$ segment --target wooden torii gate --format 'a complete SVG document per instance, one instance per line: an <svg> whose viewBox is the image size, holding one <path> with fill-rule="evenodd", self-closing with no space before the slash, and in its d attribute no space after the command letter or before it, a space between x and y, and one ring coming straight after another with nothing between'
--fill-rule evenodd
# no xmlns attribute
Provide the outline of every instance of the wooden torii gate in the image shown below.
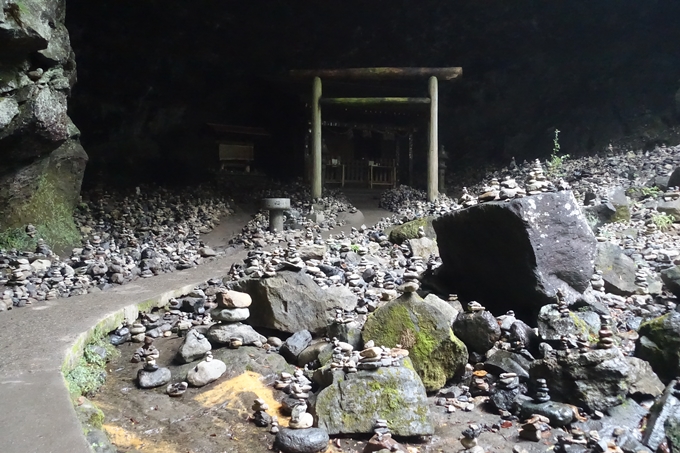
<svg viewBox="0 0 680 453"><path fill-rule="evenodd" d="M321 197L322 191L322 150L321 105L340 105L346 107L361 107L387 105L430 104L429 149L428 153L427 194L428 201L434 201L438 195L438 79L447 81L456 79L462 76L462 67L426 68L403 68L377 67L375 68L357 68L310 70L294 70L289 72L290 76L296 78L313 78L312 115L312 185L311 190L313 199ZM372 80L421 78L429 77L428 89L429 97L400 97L322 98L322 79Z"/></svg>

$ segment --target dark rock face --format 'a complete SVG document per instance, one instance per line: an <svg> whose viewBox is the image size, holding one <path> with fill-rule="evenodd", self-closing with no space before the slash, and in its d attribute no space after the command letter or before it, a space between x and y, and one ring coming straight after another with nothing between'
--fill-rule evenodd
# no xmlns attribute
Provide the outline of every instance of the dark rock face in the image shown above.
<svg viewBox="0 0 680 453"><path fill-rule="evenodd" d="M558 341L563 335L582 336L586 338L590 338L595 342L600 326L600 322L599 315L591 311L581 312L569 312L568 316L563 316L558 310L556 305L547 305L541 308L537 321L539 336L545 341Z"/></svg>
<svg viewBox="0 0 680 453"><path fill-rule="evenodd" d="M357 300L350 290L344 287L326 291L322 290L309 275L288 271L281 271L274 277L263 279L244 279L237 282L233 285L233 289L248 293L252 299L250 310L249 324L291 333L307 329L311 332L324 332L335 306L349 311L355 308Z"/></svg>
<svg viewBox="0 0 680 453"><path fill-rule="evenodd" d="M680 266L675 266L668 269L663 270L660 275L663 282L672 293L678 297L680 294Z"/></svg>
<svg viewBox="0 0 680 453"><path fill-rule="evenodd" d="M505 373L516 373L521 381L526 381L529 377L529 371L531 363L528 359L519 354L510 351L498 350L491 355L484 363L484 369L492 373L498 374Z"/></svg>
<svg viewBox="0 0 680 453"><path fill-rule="evenodd" d="M673 311L670 313L643 323L640 327L639 332L640 337L637 342L636 346L635 355L640 358L649 362L652 367L659 376L666 381L675 378L680 372L680 313Z"/></svg>
<svg viewBox="0 0 680 453"><path fill-rule="evenodd" d="M535 414L542 415L550 419L550 424L553 426L560 427L571 423L574 418L574 414L573 410L569 405L561 403L550 401L542 403L538 403L531 401L525 401L521 404L520 411L520 417L524 418L528 418Z"/></svg>
<svg viewBox="0 0 680 453"><path fill-rule="evenodd" d="M677 448L677 434L674 428L680 418L680 401L677 397L677 381L673 380L666 388L662 396L654 405L650 410L650 414L642 439L643 443L655 451L664 440L667 434L670 434L670 439L675 451Z"/></svg>
<svg viewBox="0 0 680 453"><path fill-rule="evenodd" d="M475 206L440 217L433 222L443 264L440 274L450 285L450 289L467 299L478 300L491 309L511 306L518 312L536 314L541 306L555 301L558 288L564 291L569 302L575 301L587 287L593 270L596 241L570 190L515 199L509 202L491 202Z"/></svg>
<svg viewBox="0 0 680 453"><path fill-rule="evenodd" d="M328 445L329 439L328 433L324 430L319 428L293 429L283 428L277 434L275 440L275 445L277 449L285 453L315 453L325 451Z"/></svg>
<svg viewBox="0 0 680 453"><path fill-rule="evenodd" d="M573 351L559 351L547 358L535 361L531 367L530 374L532 378L545 378L550 385L550 394L554 399L580 406L590 411L603 410L622 403L627 395L641 393L654 397L660 395L663 389L663 385L649 367L645 367L637 358L626 358L619 349L614 347L610 349L594 349L584 353L577 353Z"/></svg>
<svg viewBox="0 0 680 453"><path fill-rule="evenodd" d="M467 347L471 351L483 354L493 347L496 341L498 341L501 335L501 330L495 317L489 311L484 310L471 313L467 312L459 313L452 326L454 333Z"/></svg>
<svg viewBox="0 0 680 453"><path fill-rule="evenodd" d="M31 222L37 225L60 221L69 222L68 218L78 199L87 156L79 142L80 132L67 115L67 98L76 79L74 55L70 47L69 36L64 24L65 1L61 0L29 1L9 0L0 15L0 227L19 227ZM71 223L63 226L74 228Z"/></svg>
<svg viewBox="0 0 680 453"><path fill-rule="evenodd" d="M624 254L622 249L618 245L608 242L603 242L597 244L597 253L595 261L595 267L603 272L602 276L605 283L605 290L618 295L627 296L635 293L638 288L635 284L635 280L637 267L633 259ZM661 292L661 282L657 276L648 274L647 279L650 293L657 294Z"/></svg>
<svg viewBox="0 0 680 453"><path fill-rule="evenodd" d="M309 331L305 330L295 333L285 341L281 347L280 352L290 363L297 363L298 356L309 346L312 340L312 336Z"/></svg>

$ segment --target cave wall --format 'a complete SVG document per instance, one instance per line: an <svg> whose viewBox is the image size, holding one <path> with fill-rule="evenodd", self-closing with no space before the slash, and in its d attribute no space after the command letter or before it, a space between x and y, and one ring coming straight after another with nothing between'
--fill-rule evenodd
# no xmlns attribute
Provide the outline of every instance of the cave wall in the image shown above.
<svg viewBox="0 0 680 453"><path fill-rule="evenodd" d="M680 141L677 133L680 80L680 30L673 22L680 12L680 3L659 0L577 1L562 2L489 0L485 1L425 0L291 2L286 0L181 2L174 0L94 2L87 0L68 0L68 24L82 70L70 111L84 131L83 140L94 161L103 162L103 170L131 165L149 175L168 171L167 163L176 161L183 172L204 167L215 159L214 144L204 124L209 121L267 127L275 133L268 150L277 169L284 157L300 150L306 114L295 98L285 94L275 82L263 76L281 74L287 69L371 66L464 66L464 77L456 83L441 83L440 142L451 152L452 166L546 156L551 153L554 130L559 128L562 151L574 155L603 151L609 146L639 148Z"/></svg>
<svg viewBox="0 0 680 453"><path fill-rule="evenodd" d="M67 102L76 79L76 66L65 24L65 2L61 0L2 0L0 11L0 228L23 226L28 223L43 224L49 219L58 223L63 221L65 225L49 225L55 228L73 228L69 213L78 201L87 157L79 141L80 132L67 114Z"/></svg>

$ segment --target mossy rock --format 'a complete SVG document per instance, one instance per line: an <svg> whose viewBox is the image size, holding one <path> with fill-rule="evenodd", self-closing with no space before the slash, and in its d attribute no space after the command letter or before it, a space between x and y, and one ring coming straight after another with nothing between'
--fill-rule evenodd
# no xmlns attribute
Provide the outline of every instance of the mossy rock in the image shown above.
<svg viewBox="0 0 680 453"><path fill-rule="evenodd" d="M464 343L455 336L445 315L439 308L425 301L415 293L406 293L402 296L388 303L371 314L366 321L362 335L365 342L372 340L379 346L395 347L398 343L408 350L415 369L420 377L427 391L435 391L443 387L447 381L462 372L468 360L468 351Z"/></svg>
<svg viewBox="0 0 680 453"><path fill-rule="evenodd" d="M335 378L333 384L322 390L317 397L315 409L318 419L318 426L326 430L330 435L372 433L374 424L377 419L385 419L392 434L399 436L413 436L430 435L434 433L434 428L429 418L429 412L426 392L419 378L406 358L404 367L384 367L374 371L362 371L345 375L341 378Z"/></svg>
<svg viewBox="0 0 680 453"><path fill-rule="evenodd" d="M401 225L396 226L389 230L388 237L391 243L401 244L410 239L415 239L419 237L418 232L420 227L424 227L426 237L435 238L436 235L432 226L432 217L426 217L407 222Z"/></svg>
<svg viewBox="0 0 680 453"><path fill-rule="evenodd" d="M653 369L662 380L667 383L680 373L680 313L673 311L665 315L642 323L639 330L640 337L637 341L635 355L640 358L649 362Z"/></svg>
<svg viewBox="0 0 680 453"><path fill-rule="evenodd" d="M81 424L85 428L91 428L100 429L104 421L104 414L98 407L85 397L82 396L77 398L74 405L76 413Z"/></svg>

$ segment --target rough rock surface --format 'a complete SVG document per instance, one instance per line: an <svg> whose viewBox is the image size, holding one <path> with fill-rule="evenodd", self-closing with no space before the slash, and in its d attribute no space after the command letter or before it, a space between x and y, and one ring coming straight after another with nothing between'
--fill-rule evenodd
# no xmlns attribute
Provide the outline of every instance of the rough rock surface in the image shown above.
<svg viewBox="0 0 680 453"><path fill-rule="evenodd" d="M255 331L251 326L240 323L234 323L232 324L216 324L211 326L206 336L210 342L219 346L229 344L232 338L241 338L243 342L243 345L263 344L266 342L266 338Z"/></svg>
<svg viewBox="0 0 680 453"><path fill-rule="evenodd" d="M668 423L671 428L671 435L673 432L673 419L677 420L680 416L680 401L674 394L674 388L677 384L677 381L671 381L664 391L662 396L653 406L650 411L650 415L641 441L655 452L666 436L666 424Z"/></svg>
<svg viewBox="0 0 680 453"><path fill-rule="evenodd" d="M563 335L582 336L594 342L597 340L597 334L600 328L600 319L598 314L591 311L579 312L569 312L568 316L562 316L562 315L555 304L550 304L542 307L537 318L538 330L539 336L546 341L558 341Z"/></svg>
<svg viewBox="0 0 680 453"><path fill-rule="evenodd" d="M140 369L137 376L138 384L141 388L145 389L158 387L167 384L171 379L171 371L167 368L161 367L153 371L149 371L142 369Z"/></svg>
<svg viewBox="0 0 680 453"><path fill-rule="evenodd" d="M663 270L660 275L663 282L667 287L676 297L680 297L680 266L673 266L673 267Z"/></svg>
<svg viewBox="0 0 680 453"><path fill-rule="evenodd" d="M493 347L495 343L501 337L501 330L495 317L489 311L483 310L476 312L465 312L459 313L452 327L455 334L467 347L469 351L475 352L483 354Z"/></svg>
<svg viewBox="0 0 680 453"><path fill-rule="evenodd" d="M579 353L572 351L557 351L550 357L532 362L530 373L532 378L545 378L549 384L551 396L556 400L580 406L590 411L603 410L622 403L627 395L635 393L642 387L651 392L648 396L657 397L663 389L663 385L650 369L645 370L636 362L632 363L617 347L609 349L592 349L585 353ZM648 383L640 384L640 380L646 380Z"/></svg>
<svg viewBox="0 0 680 453"><path fill-rule="evenodd" d="M87 157L79 142L80 132L67 115L67 98L76 79L74 54L71 48L68 33L64 25L65 9L64 0L8 0L0 13L0 157L0 227L21 227L28 223L39 225L69 222L56 214L72 211L78 199ZM73 228L72 224L61 223L57 226Z"/></svg>
<svg viewBox="0 0 680 453"><path fill-rule="evenodd" d="M434 428L429 419L429 411L426 392L419 378L406 359L404 366L379 368L375 371L362 371L346 375L344 379L335 379L333 384L321 391L316 399L316 411L318 418L318 426L326 430L330 435L345 434L372 433L375 419L387 419L390 431L396 436L407 436L430 435L434 433Z"/></svg>
<svg viewBox="0 0 680 453"><path fill-rule="evenodd" d="M318 428L294 429L283 428L277 433L274 444L277 450L286 453L315 453L325 451L328 446L329 436L325 430Z"/></svg>
<svg viewBox="0 0 680 453"><path fill-rule="evenodd" d="M364 341L374 340L376 345L394 347L398 344L409 351L413 365L428 391L438 390L451 378L462 371L468 360L468 351L464 343L454 335L446 316L437 306L426 302L415 293L406 293L399 298L385 304L368 317L362 334Z"/></svg>
<svg viewBox="0 0 680 453"><path fill-rule="evenodd" d="M188 371L186 381L193 386L198 387L206 385L216 380L220 377L227 371L227 367L225 363L216 359L203 361L199 363L193 368Z"/></svg>
<svg viewBox="0 0 680 453"><path fill-rule="evenodd" d="M439 273L443 280L448 282L451 292L456 292L466 299L479 301L491 309L511 307L519 314L523 312L535 314L541 306L555 301L558 288L565 292L568 302L575 301L588 286L593 270L596 241L571 191L561 191L505 201L485 203L445 215L433 221L443 265Z"/></svg>
<svg viewBox="0 0 680 453"><path fill-rule="evenodd" d="M413 220L397 226L393 227L389 233L389 240L394 243L401 244L406 241L419 238L418 232L421 227L425 230L425 236L431 238L435 237L435 233L432 227L432 218L421 218L419 219Z"/></svg>
<svg viewBox="0 0 680 453"><path fill-rule="evenodd" d="M296 363L300 354L309 346L312 340L312 336L310 332L306 330L303 330L295 333L286 340L280 348L280 352L290 363Z"/></svg>
<svg viewBox="0 0 680 453"><path fill-rule="evenodd" d="M640 358L650 363L655 372L663 379L667 381L676 377L680 372L680 313L673 311L667 314L643 323L640 327L639 332L640 336L636 345L635 355Z"/></svg>
<svg viewBox="0 0 680 453"><path fill-rule="evenodd" d="M611 293L624 296L634 294L638 288L635 283L637 267L633 259L624 254L622 249L618 246L610 242L603 242L597 244L597 253L595 261L595 268L603 272L602 276L605 283L605 290ZM661 292L661 280L655 275L648 272L647 281L650 294L657 294Z"/></svg>
<svg viewBox="0 0 680 453"><path fill-rule="evenodd" d="M255 279L247 278L234 283L234 289L250 294L253 301L250 309L251 315L248 321L251 325L292 333L303 330L317 332L324 331L335 307L339 307L345 310L351 310L355 308L357 301L356 296L346 287L333 288L333 290L323 290L306 274L289 271L281 271L274 277L263 279Z"/></svg>
<svg viewBox="0 0 680 453"><path fill-rule="evenodd" d="M192 329L187 333L183 342L178 351L177 360L182 363L189 363L193 361L204 357L205 353L211 350L212 346L207 338L196 330Z"/></svg>

